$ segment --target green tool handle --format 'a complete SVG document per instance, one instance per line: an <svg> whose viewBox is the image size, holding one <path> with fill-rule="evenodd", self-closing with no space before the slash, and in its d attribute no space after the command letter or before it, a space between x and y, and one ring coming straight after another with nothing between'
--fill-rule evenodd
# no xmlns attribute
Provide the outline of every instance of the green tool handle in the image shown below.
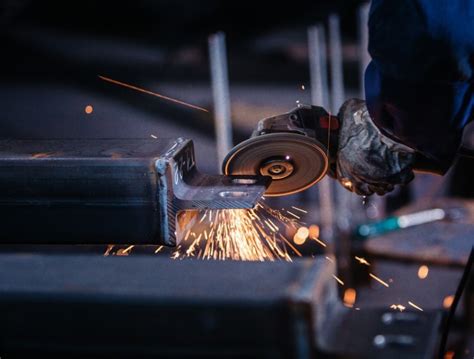
<svg viewBox="0 0 474 359"><path fill-rule="evenodd" d="M365 239L369 237L381 235L394 230L400 229L398 217L391 216L381 221L361 225L356 228L355 237L359 239Z"/></svg>

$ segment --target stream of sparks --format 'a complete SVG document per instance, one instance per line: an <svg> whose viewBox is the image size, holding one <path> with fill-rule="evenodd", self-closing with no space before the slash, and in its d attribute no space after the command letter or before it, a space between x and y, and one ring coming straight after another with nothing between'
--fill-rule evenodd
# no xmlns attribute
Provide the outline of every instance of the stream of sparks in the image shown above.
<svg viewBox="0 0 474 359"><path fill-rule="evenodd" d="M183 240L171 257L180 258L195 257L199 259L232 260L251 261L282 260L291 261L291 252L301 257L301 254L290 241L280 231L281 227L290 227L295 230L301 227L301 223L295 219L286 216L281 212L270 208L260 202L254 209L210 210L205 211L199 223L187 232Z"/></svg>
<svg viewBox="0 0 474 359"><path fill-rule="evenodd" d="M180 243L172 253L171 258L176 259L193 258L209 260L272 261L280 260L292 261L292 255L303 256L296 246L303 244L307 240L314 240L318 245L325 247L325 243L313 234L319 235L319 230L312 234L299 219L291 215L287 215L285 210L276 210L269 207L262 201L252 209L240 209L206 210L202 212L193 227L187 230ZM109 246L104 255L127 255L132 251L130 247L113 252L113 246ZM164 247L160 245L154 253L159 253Z"/></svg>

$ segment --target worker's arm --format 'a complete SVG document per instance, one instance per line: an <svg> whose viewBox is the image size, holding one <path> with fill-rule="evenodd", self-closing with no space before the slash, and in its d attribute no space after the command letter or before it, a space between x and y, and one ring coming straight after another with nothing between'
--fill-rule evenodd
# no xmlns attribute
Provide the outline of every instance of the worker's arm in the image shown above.
<svg viewBox="0 0 474 359"><path fill-rule="evenodd" d="M396 146L381 156L377 152L386 138L409 147L435 162L445 172L450 167L461 140L463 128L472 119L474 104L474 2L470 0L372 0L369 21L369 51L373 59L366 71L365 82L367 107L370 115L365 125L370 129L374 123L381 134L369 138L360 136L357 140L368 150L356 159L343 148L340 149L339 162L343 176L356 179L363 170L366 180L378 181L370 175L387 171L390 186L384 186L389 191L394 185L406 183L411 176L406 176L407 169L412 163L396 168L400 163L396 160L385 162L384 168L377 167L377 161L370 161L373 157L397 159L401 149ZM341 143L351 137L355 149L354 117L350 111L346 111L346 128L341 133Z"/></svg>

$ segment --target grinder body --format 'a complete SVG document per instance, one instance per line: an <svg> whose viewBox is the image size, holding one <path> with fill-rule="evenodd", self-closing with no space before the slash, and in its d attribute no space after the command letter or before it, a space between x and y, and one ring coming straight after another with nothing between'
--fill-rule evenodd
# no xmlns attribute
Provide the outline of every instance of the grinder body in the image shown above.
<svg viewBox="0 0 474 359"><path fill-rule="evenodd" d="M272 181L264 195L269 196L279 196L292 194L305 190L322 179L335 163L337 150L340 121L336 116L331 116L324 108L315 106L299 106L290 112L261 120L249 139L241 143L232 149L226 157L223 163L223 173L227 175L231 174L248 175L254 174L272 177Z"/></svg>

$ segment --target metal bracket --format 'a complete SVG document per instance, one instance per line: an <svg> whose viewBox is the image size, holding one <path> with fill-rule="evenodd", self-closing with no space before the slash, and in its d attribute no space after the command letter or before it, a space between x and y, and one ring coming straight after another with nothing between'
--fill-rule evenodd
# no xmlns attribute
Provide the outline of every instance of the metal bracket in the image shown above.
<svg viewBox="0 0 474 359"><path fill-rule="evenodd" d="M237 176L209 175L199 172L196 167L192 140L178 138L170 147L156 162L159 185L158 198L162 213L162 238L169 238L168 245L176 245L182 235L183 226L177 225L177 218L181 211L188 210L253 208L263 195L270 182L269 177L255 176Z"/></svg>

